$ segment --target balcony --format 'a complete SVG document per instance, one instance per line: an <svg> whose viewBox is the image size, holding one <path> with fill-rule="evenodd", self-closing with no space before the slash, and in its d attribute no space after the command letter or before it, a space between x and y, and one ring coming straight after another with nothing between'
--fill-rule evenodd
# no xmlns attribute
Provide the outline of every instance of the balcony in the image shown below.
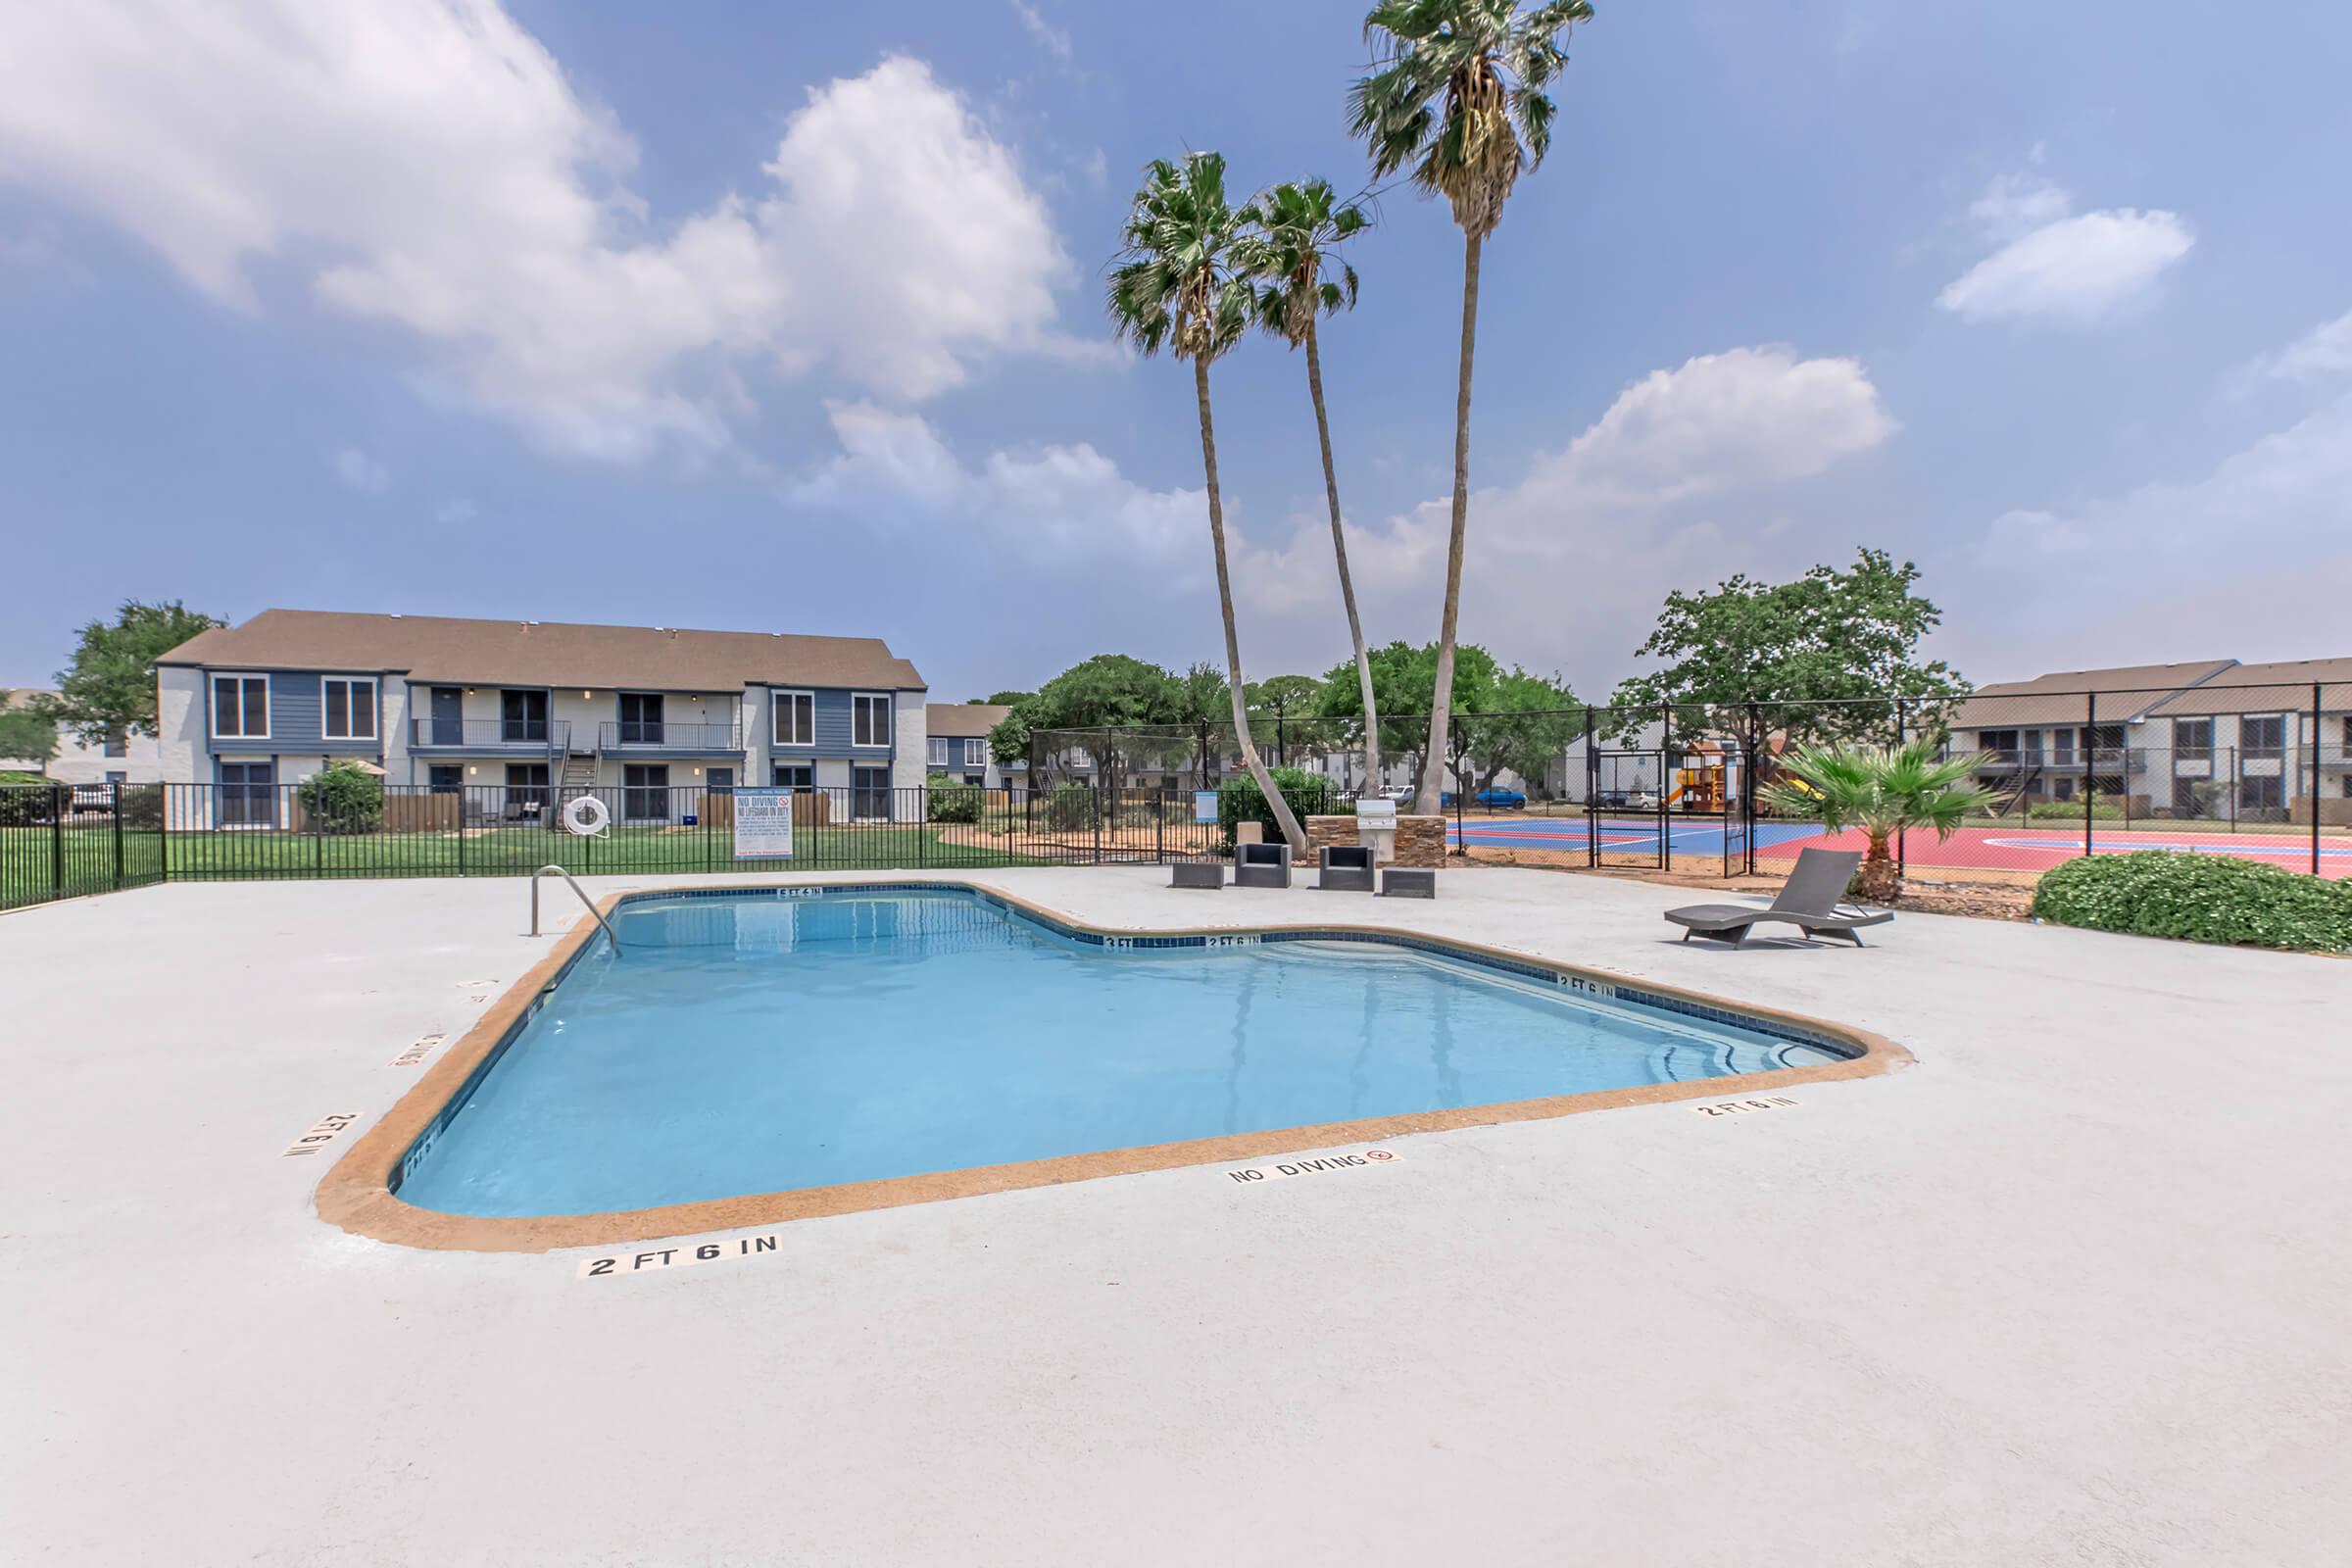
<svg viewBox="0 0 2352 1568"><path fill-rule="evenodd" d="M671 721L655 719L609 721L600 726L599 750L605 754L630 756L682 756L705 757L743 754L744 746L740 724L731 722Z"/></svg>
<svg viewBox="0 0 2352 1568"><path fill-rule="evenodd" d="M547 757L563 752L568 747L569 723L561 720L547 721L469 720L426 717L410 720L410 750L415 753L462 753Z"/></svg>

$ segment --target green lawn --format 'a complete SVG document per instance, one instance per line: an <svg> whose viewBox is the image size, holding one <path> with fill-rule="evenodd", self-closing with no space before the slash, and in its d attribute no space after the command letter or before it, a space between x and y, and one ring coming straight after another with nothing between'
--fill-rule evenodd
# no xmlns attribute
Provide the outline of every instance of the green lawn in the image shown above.
<svg viewBox="0 0 2352 1568"><path fill-rule="evenodd" d="M347 835L237 830L170 833L125 830L121 839L123 887L166 879L253 879L439 875L522 875L553 862L577 875L722 871L976 869L1046 862L1058 858L1053 846L954 824L847 824L801 827L792 859L734 860L731 834L724 828L617 827L593 840L551 829L524 826ZM47 825L0 830L0 909L61 897L55 861L63 849L63 897L115 890L117 839L111 827L69 826L55 842Z"/></svg>

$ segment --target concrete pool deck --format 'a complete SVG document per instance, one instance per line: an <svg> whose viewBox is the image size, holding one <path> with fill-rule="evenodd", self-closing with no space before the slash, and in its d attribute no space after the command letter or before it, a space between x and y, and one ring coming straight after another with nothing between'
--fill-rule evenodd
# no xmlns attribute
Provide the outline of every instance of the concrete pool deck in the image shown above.
<svg viewBox="0 0 2352 1568"><path fill-rule="evenodd" d="M2352 1532L2351 963L1906 913L1869 949L1681 945L1657 914L1688 891L1498 867L1446 873L1435 905L1293 891L1170 894L1162 868L1004 870L967 877L1105 927L1353 921L1418 928L1842 1021L1907 1045L1919 1064L1886 1077L1796 1087L1791 1107L1716 1119L1681 1102L1400 1138L1394 1161L1250 1185L1200 1166L788 1223L758 1255L584 1280L580 1253L424 1252L355 1238L319 1221L310 1195L335 1156L416 1081L395 1057L432 1032L454 1039L551 944L524 938L526 890L517 880L175 885L0 916L8 1005L0 1103L0 1556L65 1563L689 1563L1511 1562L1621 1564L2336 1564ZM360 1118L318 1157L281 1152L331 1112ZM596 895L679 879L597 878Z"/></svg>

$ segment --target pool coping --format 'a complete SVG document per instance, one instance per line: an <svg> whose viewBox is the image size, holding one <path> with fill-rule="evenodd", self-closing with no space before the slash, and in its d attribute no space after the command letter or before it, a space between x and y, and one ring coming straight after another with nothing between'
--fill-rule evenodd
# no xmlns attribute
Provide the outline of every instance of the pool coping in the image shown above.
<svg viewBox="0 0 2352 1568"><path fill-rule="evenodd" d="M983 882L923 878L851 882L790 882L715 887L694 883L626 889L602 898L595 908L608 918L624 901L679 896L723 897L750 894L951 890L974 892L1051 929L1094 945L1194 946L1211 939L1341 940L1428 949L1613 998L1623 990L1674 1011L1717 1012L1777 1026L1768 1032L1828 1042L1855 1053L1835 1062L1214 1137L956 1170L625 1210L548 1216L472 1216L420 1208L398 1198L394 1179L405 1156L464 1094L602 929L596 920L579 920L355 1143L319 1182L314 1198L319 1218L355 1235L414 1249L492 1252L533 1252L676 1237L1269 1155L1463 1128L1545 1119L1625 1106L1720 1098L1884 1074L1915 1060L1908 1049L1883 1036L1839 1022L1411 928L1345 923L1126 929L1099 927Z"/></svg>

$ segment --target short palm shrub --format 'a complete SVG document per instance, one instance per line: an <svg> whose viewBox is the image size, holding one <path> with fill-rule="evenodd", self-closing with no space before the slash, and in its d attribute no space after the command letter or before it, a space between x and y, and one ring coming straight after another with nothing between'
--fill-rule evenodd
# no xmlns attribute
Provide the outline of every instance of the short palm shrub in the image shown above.
<svg viewBox="0 0 2352 1568"><path fill-rule="evenodd" d="M375 832L383 817L383 787L380 777L354 764L336 761L301 781L296 790L296 798L315 831L338 834Z"/></svg>
<svg viewBox="0 0 2352 1568"><path fill-rule="evenodd" d="M976 824L982 817L983 790L947 775L935 774L927 779L927 814L930 821L940 823Z"/></svg>
<svg viewBox="0 0 2352 1568"><path fill-rule="evenodd" d="M1858 828L1866 837L1865 858L1854 881L1856 896L1877 903L1888 903L1900 893L1901 875L1889 849L1894 837L1915 826L1933 829L1939 839L1948 838L1967 816L1990 808L1991 795L1970 780L1980 760L1975 754L1939 759L1936 742L1924 738L1893 749L1846 744L1801 748L1778 759L1779 777L1759 791L1759 802L1784 816L1817 816L1831 834Z"/></svg>
<svg viewBox="0 0 2352 1568"><path fill-rule="evenodd" d="M1233 845L1239 823L1252 820L1264 826L1269 841L1280 837L1280 825L1270 806L1252 778L1246 775L1224 781L1218 792L1219 826L1224 844ZM1279 791L1300 819L1313 814L1329 814L1336 808L1337 787L1327 775L1292 766L1276 766L1269 770Z"/></svg>
<svg viewBox="0 0 2352 1568"><path fill-rule="evenodd" d="M2334 952L2352 951L2352 885L2229 855L2145 851L2072 860L2041 876L2031 906L2035 917L2064 925L2212 943Z"/></svg>

